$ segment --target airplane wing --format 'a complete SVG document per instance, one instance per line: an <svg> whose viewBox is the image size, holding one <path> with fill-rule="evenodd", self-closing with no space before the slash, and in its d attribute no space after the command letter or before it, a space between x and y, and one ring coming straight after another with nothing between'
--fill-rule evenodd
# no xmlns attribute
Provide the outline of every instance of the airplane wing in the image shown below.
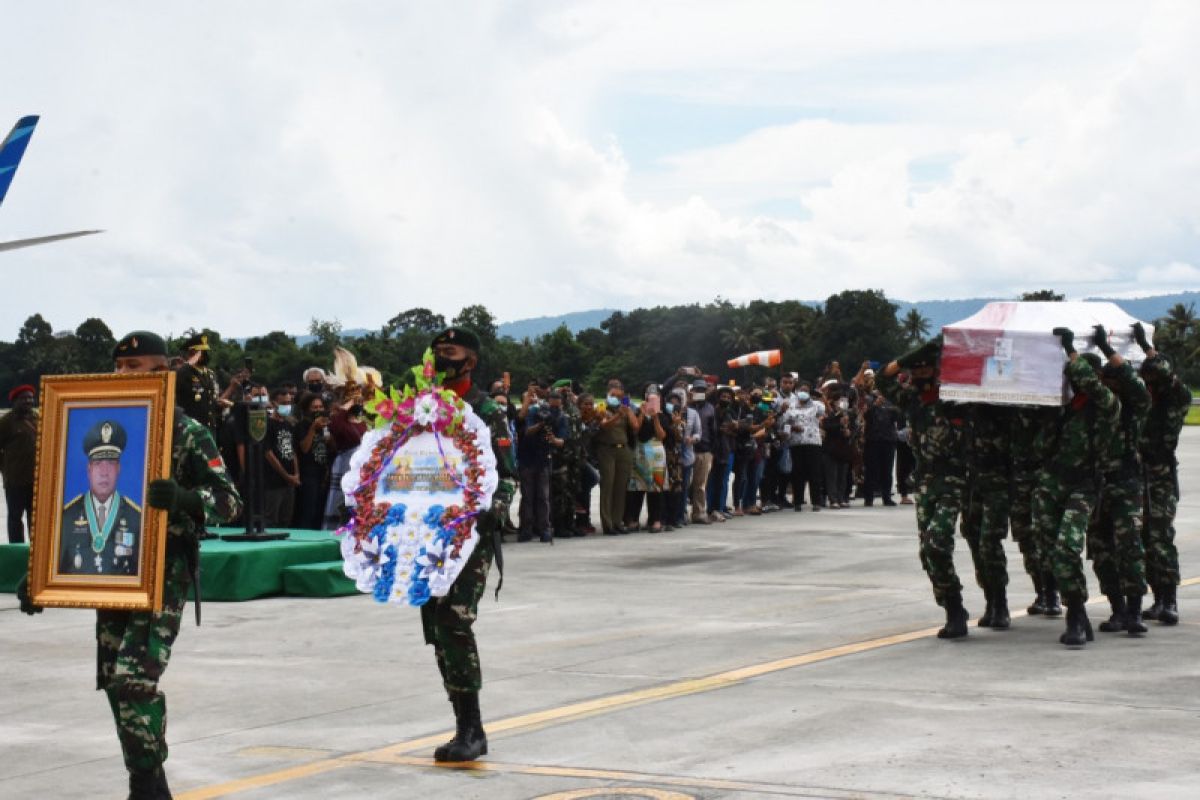
<svg viewBox="0 0 1200 800"><path fill-rule="evenodd" d="M39 120L39 116L27 116L19 120L0 146L0 203L2 203L15 174L16 169L22 158L31 136Z"/></svg>
<svg viewBox="0 0 1200 800"><path fill-rule="evenodd" d="M20 119L0 145L0 204L2 204L34 130L40 118L34 114ZM103 232L99 230L86 230L4 242L0 242L0 251L11 250L94 234Z"/></svg>
<svg viewBox="0 0 1200 800"><path fill-rule="evenodd" d="M5 242L0 242L0 251L12 250L21 248L99 233L104 232L101 230L86 230L80 231Z"/></svg>

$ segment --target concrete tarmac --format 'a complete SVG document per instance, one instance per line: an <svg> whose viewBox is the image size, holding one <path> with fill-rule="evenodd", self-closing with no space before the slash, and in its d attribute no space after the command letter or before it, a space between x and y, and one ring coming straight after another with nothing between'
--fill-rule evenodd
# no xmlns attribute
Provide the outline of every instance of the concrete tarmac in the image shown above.
<svg viewBox="0 0 1200 800"><path fill-rule="evenodd" d="M1083 650L1069 651L1056 642L1064 622L1023 615L1032 593L1014 543L1007 541L1014 626L1003 633L973 627L967 640L943 642L932 635L943 619L919 565L913 507L784 512L664 533L510 545L499 603L492 599L493 576L476 625L486 677L482 704L491 753L479 763L456 769L433 765L432 748L448 736L454 721L414 610L379 606L366 596L322 600L278 599L205 605L203 627L195 629L189 612L162 685L170 706L168 775L178 798L487 798L491 800L602 798L1125 798L1193 798L1200 790L1200 496L1200 429L1188 428L1181 449L1183 498L1176 528L1185 582L1179 593L1184 622L1172 629L1153 623L1147 637L1101 634ZM105 697L94 690L93 613L53 609L29 619L0 595L0 798L123 798L126 779ZM983 610L962 539L955 556L973 617ZM1092 622L1108 617L1093 584Z"/></svg>

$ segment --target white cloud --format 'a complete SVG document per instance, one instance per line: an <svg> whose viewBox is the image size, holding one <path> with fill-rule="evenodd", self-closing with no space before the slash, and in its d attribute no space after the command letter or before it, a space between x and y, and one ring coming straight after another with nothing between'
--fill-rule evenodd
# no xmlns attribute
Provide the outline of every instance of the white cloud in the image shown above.
<svg viewBox="0 0 1200 800"><path fill-rule="evenodd" d="M878 287L905 298L1006 294L1048 284L1077 295L1194 283L1200 200L1191 188L1200 176L1197 18L1191 4L1043 4L823 3L669 4L584 2L462 5L206 4L204 8L48 3L22 8L0 69L24 80L4 82L5 108L44 117L0 217L2 239L94 226L109 229L100 237L4 254L0 261L22 284L0 300L12 337L23 318L38 310L62 328L98 314L116 328L209 326L234 334L303 329L311 316L372 328L403 308L421 305L449 314L480 301L504 320L584 308L766 296L817 298L845 288ZM661 131L657 161L635 167L610 120L598 116L613 98L647 94L673 101L809 109L794 121L747 131L715 145ZM940 175L916 174L931 161L942 165Z"/></svg>

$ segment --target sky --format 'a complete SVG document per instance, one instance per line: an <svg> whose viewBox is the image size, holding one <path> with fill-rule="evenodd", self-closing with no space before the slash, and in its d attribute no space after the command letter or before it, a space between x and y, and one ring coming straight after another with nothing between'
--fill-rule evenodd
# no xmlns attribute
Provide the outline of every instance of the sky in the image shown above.
<svg viewBox="0 0 1200 800"><path fill-rule="evenodd" d="M98 315L118 334L137 327L172 333L206 326L237 337L275 330L303 333L313 318L373 329L404 309L422 305L450 317L467 304L484 303L500 321L581 310L760 298L818 300L840 290L877 288L903 300L1013 295L1049 287L1073 297L1145 295L1200 287L1200 2L901 2L553 1L96 3L44 0L10 8L0 63L0 108L10 116L43 115L0 214L0 241L96 227L101 235L1 254L0 339L11 340L26 317L39 312L59 331Z"/></svg>

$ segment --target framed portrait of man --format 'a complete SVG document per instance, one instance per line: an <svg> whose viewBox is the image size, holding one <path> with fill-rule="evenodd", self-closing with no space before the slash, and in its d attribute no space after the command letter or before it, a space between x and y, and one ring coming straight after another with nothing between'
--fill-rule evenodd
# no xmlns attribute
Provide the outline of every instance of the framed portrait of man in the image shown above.
<svg viewBox="0 0 1200 800"><path fill-rule="evenodd" d="M156 373L52 376L42 378L42 415L38 438L30 561L30 592L34 603L45 606L140 610L159 610L162 602L162 575L167 543L167 514L144 504L149 481L170 476L175 374L169 371Z"/></svg>

